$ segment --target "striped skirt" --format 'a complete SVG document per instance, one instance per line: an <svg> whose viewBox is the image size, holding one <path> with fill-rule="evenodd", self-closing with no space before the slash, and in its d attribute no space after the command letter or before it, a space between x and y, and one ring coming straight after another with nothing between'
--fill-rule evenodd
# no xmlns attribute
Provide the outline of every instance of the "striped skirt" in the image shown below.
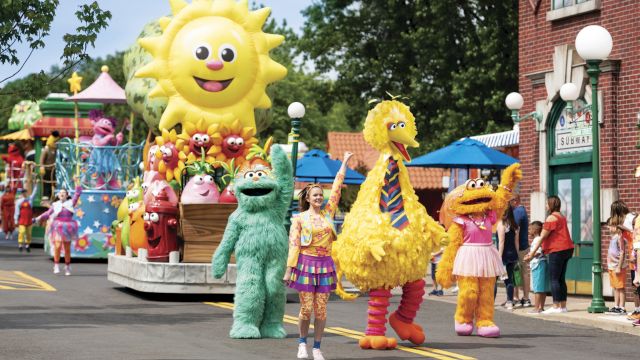
<svg viewBox="0 0 640 360"><path fill-rule="evenodd" d="M300 254L298 258L298 262L296 267L292 269L290 287L299 291L322 293L328 293L335 289L337 281L335 265L330 255L321 257Z"/></svg>

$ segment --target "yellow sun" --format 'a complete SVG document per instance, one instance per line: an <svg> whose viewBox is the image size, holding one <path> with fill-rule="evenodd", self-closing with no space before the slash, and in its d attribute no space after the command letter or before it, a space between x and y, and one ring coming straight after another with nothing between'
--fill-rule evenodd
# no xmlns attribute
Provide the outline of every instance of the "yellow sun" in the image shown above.
<svg viewBox="0 0 640 360"><path fill-rule="evenodd" d="M246 157L252 145L257 144L258 140L254 136L256 132L255 127L243 126L237 119L229 125L225 124L220 125L217 132L212 136L213 144L207 154L214 156L217 161L228 162L235 158L235 165L240 166L246 161Z"/></svg>
<svg viewBox="0 0 640 360"><path fill-rule="evenodd" d="M215 154L207 155L207 153L213 144L213 137L218 129L219 125L217 124L206 125L202 119L195 124L189 123L184 124L182 132L178 137L176 144L176 146L179 151L179 159L182 164L190 163L202 159L202 150L204 150L205 156L205 161L211 164L215 163Z"/></svg>
<svg viewBox="0 0 640 360"><path fill-rule="evenodd" d="M179 123L196 123L202 118L208 126L215 123L229 123L239 118L243 126L255 127L254 108L270 108L271 102L265 91L266 85L286 77L287 68L269 58L269 51L283 42L284 36L262 32L262 27L271 11L269 7L250 12L246 0L237 3L233 0L195 0L189 5L183 0L170 0L173 17L158 20L164 32L161 36L143 38L139 40L140 45L151 53L155 59L135 73L137 77L149 77L157 79L158 85L150 92L149 97L168 97L168 105L161 118L159 128L170 129Z"/></svg>
<svg viewBox="0 0 640 360"><path fill-rule="evenodd" d="M181 175L184 164L179 161L179 152L176 146L178 137L175 130L167 131L166 129L162 129L162 135L156 137L155 142L158 147L155 156L159 160L158 169L159 173L165 176L166 180L169 182L175 179L179 184L181 181Z"/></svg>

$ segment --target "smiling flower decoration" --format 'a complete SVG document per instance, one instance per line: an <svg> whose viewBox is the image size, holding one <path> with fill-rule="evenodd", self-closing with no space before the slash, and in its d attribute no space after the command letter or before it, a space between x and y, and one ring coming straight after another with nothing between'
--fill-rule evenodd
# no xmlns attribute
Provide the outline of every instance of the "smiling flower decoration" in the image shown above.
<svg viewBox="0 0 640 360"><path fill-rule="evenodd" d="M259 141L254 136L256 132L255 128L251 127L243 127L239 120L235 120L231 125L222 124L217 132L213 136L213 145L208 153L215 154L217 161L229 163L230 160L235 159L235 166L243 166L250 148Z"/></svg>
<svg viewBox="0 0 640 360"><path fill-rule="evenodd" d="M218 129L218 124L206 125L202 119L196 124L184 123L182 133L178 137L176 146L180 152L178 160L184 164L192 163L201 158L203 150L205 154L209 151L213 144L213 137ZM211 164L216 160L214 154L205 156L205 161Z"/></svg>
<svg viewBox="0 0 640 360"><path fill-rule="evenodd" d="M180 184L180 175L185 164L179 162L179 153L176 146L177 140L177 134L175 130L167 131L166 129L162 129L162 135L156 137L156 144L158 147L155 155L158 160L159 158L158 171L161 174L170 182L175 179Z"/></svg>
<svg viewBox="0 0 640 360"><path fill-rule="evenodd" d="M162 129L170 129L179 123L196 123L202 118L207 125L218 123L227 123L237 118L243 119L243 126L255 127L254 108L270 108L271 102L265 91L266 85L281 79L286 75L286 68L270 58L268 52L283 42L284 36L262 33L262 27L270 12L269 7L250 12L246 0L237 3L232 0L209 0L195 1L190 4L182 0L170 0L173 18L162 17L158 22L163 30L162 36L141 38L138 43L153 55L154 60L136 72L135 77L148 77L157 79L158 84L148 96L168 98L168 104L158 125Z"/></svg>

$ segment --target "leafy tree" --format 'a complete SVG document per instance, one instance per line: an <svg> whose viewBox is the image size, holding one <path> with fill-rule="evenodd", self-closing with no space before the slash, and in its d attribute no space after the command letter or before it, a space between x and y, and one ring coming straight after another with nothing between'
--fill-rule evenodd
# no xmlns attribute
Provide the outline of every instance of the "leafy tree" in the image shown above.
<svg viewBox="0 0 640 360"><path fill-rule="evenodd" d="M20 72L36 50L45 47L43 39L48 34L60 0L0 0L0 64L22 64L18 70L4 79L0 79L1 84L14 77ZM46 74L42 71L36 75L30 75L30 81L21 83L22 87L18 88L14 86L10 91L20 93L24 96L34 92L38 93L39 88L52 84L58 79L65 76L71 68L88 59L87 48L93 46L99 32L108 26L108 22L111 18L111 13L100 8L96 0L91 3L80 5L75 14L80 24L72 34L67 33L63 37L65 44L61 57L63 68L53 74ZM30 51L26 58L21 60L17 57L16 43L28 43ZM2 91L2 95L10 93L5 87Z"/></svg>
<svg viewBox="0 0 640 360"><path fill-rule="evenodd" d="M488 129L505 129L511 125L503 100L508 92L517 87L517 34L518 0L501 1L485 0L451 1L324 0L315 2L303 12L307 19L303 35L298 43L306 60L312 60L318 72L336 77L331 99L349 104L346 113L350 127L358 127L366 116L366 100L383 97L386 92L408 96L407 102L416 117L423 152L440 147L460 137L482 133Z"/></svg>
<svg viewBox="0 0 640 360"><path fill-rule="evenodd" d="M322 78L317 72L309 71L304 71L299 54L298 47L299 41L298 37L284 21L280 26L273 19L266 24L264 31L268 33L277 33L286 36L284 44L274 49L271 53L273 59L287 67L288 73L285 78L269 86L267 92L271 99L273 104L269 110L256 110L256 120L258 131L258 136L263 139L273 135L276 142L285 143L291 126L287 110L290 103L297 101L304 104L306 110L301 127L300 141L304 142L311 148L326 148L326 135L328 131L352 131L352 127L346 122L349 106L343 101L332 99L334 90L333 81Z"/></svg>

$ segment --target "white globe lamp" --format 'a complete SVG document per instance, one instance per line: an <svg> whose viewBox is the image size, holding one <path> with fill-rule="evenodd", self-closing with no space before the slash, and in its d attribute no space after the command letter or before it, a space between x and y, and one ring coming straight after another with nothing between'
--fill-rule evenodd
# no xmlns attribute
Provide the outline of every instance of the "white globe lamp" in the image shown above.
<svg viewBox="0 0 640 360"><path fill-rule="evenodd" d="M609 32L603 27L596 25L589 25L584 28L577 34L575 42L575 47L582 59L586 60L605 60L611 52L612 48L612 38Z"/></svg>
<svg viewBox="0 0 640 360"><path fill-rule="evenodd" d="M303 104L299 102L292 102L288 107L288 115L292 118L296 119L295 118L299 119L304 117L305 113L305 108Z"/></svg>

